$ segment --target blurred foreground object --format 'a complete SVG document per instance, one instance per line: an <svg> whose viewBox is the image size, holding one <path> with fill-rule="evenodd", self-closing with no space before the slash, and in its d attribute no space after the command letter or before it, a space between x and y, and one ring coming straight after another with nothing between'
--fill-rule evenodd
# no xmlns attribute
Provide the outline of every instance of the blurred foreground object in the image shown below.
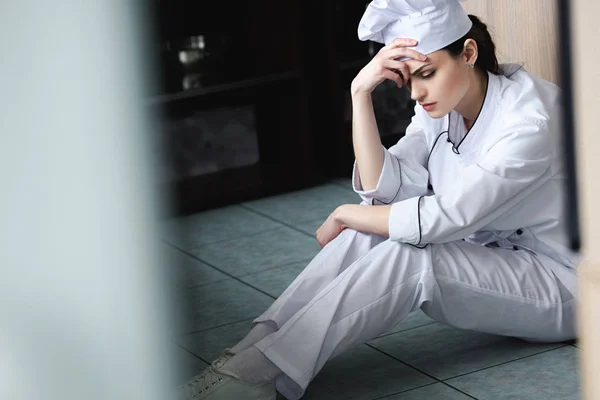
<svg viewBox="0 0 600 400"><path fill-rule="evenodd" d="M97 399L166 399L173 368L168 352L168 298L161 278L157 218L164 205L155 192L155 160L150 158L153 122L145 114L141 99L151 72L145 68L145 9L133 7L134 2L105 1L93 2L32 0L23 2L9 1L0 3L0 30L2 54L0 65L0 148L2 195L0 202L0 399L92 400Z"/></svg>
<svg viewBox="0 0 600 400"><path fill-rule="evenodd" d="M598 132L600 79L597 66L600 61L597 36L598 28L597 16L600 11L600 3L578 0L574 1L560 0L571 7L572 46L571 53L573 70L574 108L576 135L576 145L579 207L581 216L581 231L583 260L579 269L579 317L583 397L586 400L600 399L600 382L598 378L600 369L600 210L597 203L600 198L600 181L597 175L600 165L598 154L600 150L600 139Z"/></svg>

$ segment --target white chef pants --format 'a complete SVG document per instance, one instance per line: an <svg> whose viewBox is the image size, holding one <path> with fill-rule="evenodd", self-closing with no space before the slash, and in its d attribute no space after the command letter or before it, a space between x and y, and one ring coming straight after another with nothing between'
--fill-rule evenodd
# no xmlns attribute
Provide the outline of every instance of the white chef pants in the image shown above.
<svg viewBox="0 0 600 400"><path fill-rule="evenodd" d="M254 344L261 352L284 372L275 380L277 390L289 400L299 399L326 361L350 349L391 330L412 311L420 309L433 319L459 328L535 341L564 341L576 338L575 300L547 266L555 261L543 256L537 256L525 250L510 250L480 246L461 241L443 244L433 244L421 249L380 236L347 229L323 248L273 304L251 324L262 322L276 325L278 330Z"/></svg>

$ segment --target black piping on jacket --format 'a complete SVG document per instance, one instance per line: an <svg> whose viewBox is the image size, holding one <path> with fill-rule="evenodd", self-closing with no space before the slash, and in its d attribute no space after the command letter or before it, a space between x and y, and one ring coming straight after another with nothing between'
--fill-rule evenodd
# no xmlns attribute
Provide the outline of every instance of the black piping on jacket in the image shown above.
<svg viewBox="0 0 600 400"><path fill-rule="evenodd" d="M457 145L454 144L450 138L449 132L450 126L450 117L449 115L448 136L447 141L453 145L452 149L455 154L460 154L458 147L461 145L468 135L470 133L477 122L482 111L485 106L485 104L489 87L489 76L490 75L486 74L487 81L486 82L486 90L484 95L484 99L482 105L474 122L470 129L469 129Z"/></svg>

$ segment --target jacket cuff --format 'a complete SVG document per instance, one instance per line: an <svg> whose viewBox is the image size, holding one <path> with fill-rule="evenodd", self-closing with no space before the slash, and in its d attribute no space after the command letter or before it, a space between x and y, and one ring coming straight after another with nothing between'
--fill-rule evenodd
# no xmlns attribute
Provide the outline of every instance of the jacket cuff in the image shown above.
<svg viewBox="0 0 600 400"><path fill-rule="evenodd" d="M356 161L354 163L352 177L353 190L371 205L376 204L388 204L392 202L398 193L401 183L400 167L397 160L388 150L384 148L384 161L381 173L379 179L375 188L370 190L363 190L358 168Z"/></svg>
<svg viewBox="0 0 600 400"><path fill-rule="evenodd" d="M389 232L391 240L411 244L417 246L421 244L422 235L421 235L420 212L420 204L423 196L410 198L391 205L390 213L388 223Z"/></svg>

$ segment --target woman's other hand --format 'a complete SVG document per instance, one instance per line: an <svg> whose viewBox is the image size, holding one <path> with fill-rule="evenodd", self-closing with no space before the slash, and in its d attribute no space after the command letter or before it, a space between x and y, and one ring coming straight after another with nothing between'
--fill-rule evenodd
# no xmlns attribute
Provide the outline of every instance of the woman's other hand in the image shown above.
<svg viewBox="0 0 600 400"><path fill-rule="evenodd" d="M318 242L322 248L326 246L329 242L336 238L346 227L341 222L337 216L338 210L336 209L326 220L316 232L316 237Z"/></svg>
<svg viewBox="0 0 600 400"><path fill-rule="evenodd" d="M382 48L379 51L372 59L357 75L352 82L351 87L351 91L352 95L363 93L369 94L382 82L387 78L395 82L399 88L408 82L410 76L408 67L404 62L396 60L399 58L408 57L417 60L423 61L428 58L415 50L408 48L417 45L417 40L398 38Z"/></svg>

